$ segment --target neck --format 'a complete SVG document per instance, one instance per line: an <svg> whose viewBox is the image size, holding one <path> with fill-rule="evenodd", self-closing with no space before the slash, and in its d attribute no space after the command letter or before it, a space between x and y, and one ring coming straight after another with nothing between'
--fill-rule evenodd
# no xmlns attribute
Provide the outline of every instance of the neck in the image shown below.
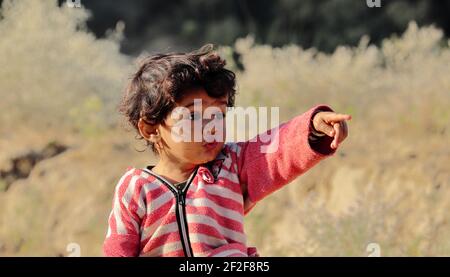
<svg viewBox="0 0 450 277"><path fill-rule="evenodd" d="M152 171L163 177L169 181L173 183L177 183L185 181L189 178L195 168L195 164L185 163L178 161L173 160L166 157L161 157L156 166L152 168Z"/></svg>

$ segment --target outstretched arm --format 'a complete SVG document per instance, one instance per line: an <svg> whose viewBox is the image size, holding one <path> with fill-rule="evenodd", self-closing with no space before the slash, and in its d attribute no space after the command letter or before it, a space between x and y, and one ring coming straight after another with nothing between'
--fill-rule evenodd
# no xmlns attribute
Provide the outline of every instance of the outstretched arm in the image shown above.
<svg viewBox="0 0 450 277"><path fill-rule="evenodd" d="M312 167L324 158L334 154L340 142L344 140L347 135L347 127L344 120L350 120L351 116L334 113L331 108L325 105L319 105L302 114L295 117L289 121L270 131L270 137L275 138L267 142L263 142L262 135L267 137L268 133L258 135L257 139L238 143L238 172L244 196L245 214L259 201L271 193L279 189Z"/></svg>

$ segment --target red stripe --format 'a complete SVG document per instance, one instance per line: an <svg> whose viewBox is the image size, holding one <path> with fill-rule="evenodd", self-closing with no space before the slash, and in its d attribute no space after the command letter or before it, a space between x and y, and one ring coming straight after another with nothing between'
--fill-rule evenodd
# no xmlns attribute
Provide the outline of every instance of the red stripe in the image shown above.
<svg viewBox="0 0 450 277"><path fill-rule="evenodd" d="M135 214L137 214L139 207L139 203L141 188L142 190L143 185L147 183L146 179L139 177L140 178L135 181L135 187L132 195L132 199L130 200L129 207L128 207L131 212ZM145 205L145 201L142 201L144 204ZM145 211L145 207L144 208L144 213Z"/></svg>
<svg viewBox="0 0 450 277"><path fill-rule="evenodd" d="M172 216L174 218L176 217L174 212L169 213L170 209L174 203L176 199L171 199L157 209L152 211L151 213L147 214L147 220L143 223L144 227L148 227L158 220L163 217L170 217L171 220Z"/></svg>
<svg viewBox="0 0 450 277"><path fill-rule="evenodd" d="M158 256L162 257L160 256L169 257L182 257L184 256L184 252L182 248L181 250L171 251L172 252L162 253L164 254Z"/></svg>
<svg viewBox="0 0 450 277"><path fill-rule="evenodd" d="M220 215L212 208L210 207L195 207L188 205L187 204L186 209L186 210L188 214L196 215L201 215L206 216L212 219L215 219L219 226L239 232L243 232L242 227L243 227L241 223L232 219L227 218Z"/></svg>
<svg viewBox="0 0 450 277"><path fill-rule="evenodd" d="M227 241L230 243L236 243L238 242L228 237L221 233L214 227L206 224L200 223L189 223L189 229L190 233L197 233L207 235L215 238L228 240Z"/></svg>
<svg viewBox="0 0 450 277"><path fill-rule="evenodd" d="M191 243L191 246L193 253L197 253L208 252L212 250L213 248L214 247L206 243L201 243L195 242L197 243Z"/></svg>
<svg viewBox="0 0 450 277"><path fill-rule="evenodd" d="M236 212L241 213L243 212L243 208L242 203L240 203L234 200L214 194L209 193L203 188L199 189L198 189L194 192L190 191L187 195L188 199L202 198L206 198L212 201L218 205L224 208L232 210Z"/></svg>
<svg viewBox="0 0 450 277"><path fill-rule="evenodd" d="M170 243L179 242L180 240L178 229L174 231L166 234L164 234L155 238L150 239L145 245L145 249L154 249L159 247L163 245L163 244Z"/></svg>
<svg viewBox="0 0 450 277"><path fill-rule="evenodd" d="M221 186L225 187L230 190L238 194L242 194L241 188L240 184L237 183L230 180L230 179L222 177L219 177L218 181L213 185L217 186ZM194 186L194 191L197 191L198 189L198 183L196 182L192 182L191 186ZM209 184L204 182L205 186Z"/></svg>
<svg viewBox="0 0 450 277"><path fill-rule="evenodd" d="M155 228L155 231L159 228L165 225L170 224L176 222L177 222L176 215L173 213L171 213L163 218L160 225L157 225L159 226ZM148 236L147 238L141 241L141 243L146 244L149 240L153 234L147 234ZM142 229L145 230L145 228L150 226L153 224L148 225L147 224L148 221L146 221L145 224L146 226Z"/></svg>
<svg viewBox="0 0 450 277"><path fill-rule="evenodd" d="M109 226L111 230L111 235L113 234L117 234L117 228L116 221L114 215L114 213L112 213L109 219Z"/></svg>

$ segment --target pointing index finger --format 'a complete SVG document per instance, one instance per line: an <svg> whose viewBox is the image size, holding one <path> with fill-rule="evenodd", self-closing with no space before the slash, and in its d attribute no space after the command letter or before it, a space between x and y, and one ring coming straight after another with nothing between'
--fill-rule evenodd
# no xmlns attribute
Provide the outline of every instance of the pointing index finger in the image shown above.
<svg viewBox="0 0 450 277"><path fill-rule="evenodd" d="M330 122L340 122L346 120L351 120L351 115L345 114L334 113L330 113L330 114L325 115L325 119Z"/></svg>

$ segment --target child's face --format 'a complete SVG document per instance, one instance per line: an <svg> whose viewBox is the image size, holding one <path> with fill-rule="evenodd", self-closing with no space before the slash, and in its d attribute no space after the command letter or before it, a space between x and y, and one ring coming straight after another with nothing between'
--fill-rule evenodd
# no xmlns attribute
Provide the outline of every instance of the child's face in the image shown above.
<svg viewBox="0 0 450 277"><path fill-rule="evenodd" d="M161 155L166 155L179 161L194 164L202 164L213 160L219 153L223 146L225 138L225 120L224 116L227 110L228 95L222 98L214 98L209 96L204 88L193 88L186 91L184 96L178 101L176 106L172 112L168 115L163 124L158 126L158 130L160 134L163 147Z"/></svg>

